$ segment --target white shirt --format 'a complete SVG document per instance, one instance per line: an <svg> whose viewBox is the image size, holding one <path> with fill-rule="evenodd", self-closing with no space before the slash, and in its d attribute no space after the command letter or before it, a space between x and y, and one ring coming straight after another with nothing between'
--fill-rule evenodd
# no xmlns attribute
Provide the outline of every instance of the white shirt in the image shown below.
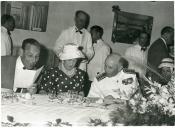
<svg viewBox="0 0 175 128"><path fill-rule="evenodd" d="M111 95L115 98L118 98L127 100L135 93L138 88L138 83L135 74L131 74L125 73L122 71L115 76L113 77L105 77L104 79L100 80L99 81L95 78L92 84L89 92L88 97L96 97L103 98L109 95ZM122 79L123 80L128 78L132 78L133 80L134 81L130 84L125 85L125 84L122 83Z"/></svg>
<svg viewBox="0 0 175 128"><path fill-rule="evenodd" d="M161 37L160 40L161 38L164 43L167 49L167 44L164 38Z"/></svg>
<svg viewBox="0 0 175 128"><path fill-rule="evenodd" d="M89 63L87 67L87 71L89 76L89 80L93 81L97 74L97 73L101 73L100 74L104 72L104 66L106 57L110 54L110 47L105 43L104 43L102 39L100 39L96 41L98 42L96 43L94 43L93 46L95 54L91 61Z"/></svg>
<svg viewBox="0 0 175 128"><path fill-rule="evenodd" d="M72 27L71 27L63 31L60 35L56 41L55 45L54 50L57 56L59 56L60 51L61 52L64 45L70 43L77 44L75 45L82 46L83 48L83 52L85 53L89 60L93 57L94 53L93 47L92 44L92 39L90 34L86 29L82 29L82 34L81 34L78 32L76 32L77 28L74 26ZM81 66L80 64L80 66L82 70L86 70L86 67L87 63L85 63L85 64Z"/></svg>
<svg viewBox="0 0 175 128"><path fill-rule="evenodd" d="M21 57L18 57L16 61L15 75L14 78L14 86L13 90L16 91L17 88L29 88L33 83L39 75L41 70L42 70L43 67L40 68L36 70L31 70L23 69L24 66L21 60Z"/></svg>
<svg viewBox="0 0 175 128"><path fill-rule="evenodd" d="M6 28L2 26L1 27L1 56L11 55L11 40Z"/></svg>
<svg viewBox="0 0 175 128"><path fill-rule="evenodd" d="M133 46L128 48L125 53L125 55L128 59L132 59L130 60L129 61L129 69L134 69L135 71L140 73L141 74L146 74L146 67L145 67L147 64L147 50L145 51L141 50L141 46L138 44L137 44Z"/></svg>

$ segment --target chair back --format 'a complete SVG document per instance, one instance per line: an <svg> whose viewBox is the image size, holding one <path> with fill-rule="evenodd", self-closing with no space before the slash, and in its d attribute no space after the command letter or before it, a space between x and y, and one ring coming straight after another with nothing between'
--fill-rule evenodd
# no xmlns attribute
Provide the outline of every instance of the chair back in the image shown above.
<svg viewBox="0 0 175 128"><path fill-rule="evenodd" d="M1 56L1 88L13 89L14 79L15 71L17 56Z"/></svg>

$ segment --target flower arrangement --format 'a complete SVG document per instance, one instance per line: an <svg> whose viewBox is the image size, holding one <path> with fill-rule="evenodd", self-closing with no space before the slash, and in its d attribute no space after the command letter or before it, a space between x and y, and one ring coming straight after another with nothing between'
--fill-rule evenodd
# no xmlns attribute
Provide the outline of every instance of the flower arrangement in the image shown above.
<svg viewBox="0 0 175 128"><path fill-rule="evenodd" d="M122 123L125 125L147 125L151 126L168 125L175 125L175 90L174 77L172 77L171 81L166 85L162 85L156 82L149 82L149 87L148 85L145 89L146 93L149 94L147 97L143 97L140 93L138 93L128 101L127 102L127 110L126 108L122 108L119 110L117 109L111 112L110 117L113 123L114 126L118 123Z"/></svg>
<svg viewBox="0 0 175 128"><path fill-rule="evenodd" d="M100 119L94 119L90 118L90 121L88 123L89 126L108 126L108 122L109 124L108 120L107 122L104 122Z"/></svg>
<svg viewBox="0 0 175 128"><path fill-rule="evenodd" d="M59 118L54 121L56 122L52 122L48 121L48 123L46 125L50 127L55 126L53 127L58 126L71 126L73 125L68 122L64 122Z"/></svg>

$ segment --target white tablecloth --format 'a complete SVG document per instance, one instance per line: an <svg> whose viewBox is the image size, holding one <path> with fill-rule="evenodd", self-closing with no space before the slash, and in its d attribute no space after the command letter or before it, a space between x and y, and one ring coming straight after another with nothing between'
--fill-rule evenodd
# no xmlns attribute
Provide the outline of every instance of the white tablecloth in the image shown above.
<svg viewBox="0 0 175 128"><path fill-rule="evenodd" d="M22 123L30 123L36 125L43 125L49 121L53 122L57 119L59 118L63 121L71 123L74 126L84 126L88 124L89 118L93 118L91 119L97 118L102 120L103 121L108 121L109 119L109 110L104 109L96 107L87 107L70 105L66 104L67 105L60 104L56 102L51 102L47 100L49 99L48 95L34 95L34 100L24 103L20 101L11 103L12 102L2 104L1 106L1 110L2 114L1 119L2 122L8 122L7 117L7 115L12 116L14 117L14 121Z"/></svg>

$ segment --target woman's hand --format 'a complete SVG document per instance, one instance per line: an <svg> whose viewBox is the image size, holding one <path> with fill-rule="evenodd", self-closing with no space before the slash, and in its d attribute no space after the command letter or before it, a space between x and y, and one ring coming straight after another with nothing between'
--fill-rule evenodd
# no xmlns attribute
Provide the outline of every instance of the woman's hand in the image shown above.
<svg viewBox="0 0 175 128"><path fill-rule="evenodd" d="M80 96L84 97L84 92L82 91L78 93Z"/></svg>
<svg viewBox="0 0 175 128"><path fill-rule="evenodd" d="M109 104L113 104L115 99L113 96L109 95L105 97L104 98L104 104L109 105Z"/></svg>
<svg viewBox="0 0 175 128"><path fill-rule="evenodd" d="M41 90L40 89L39 94L46 95L47 95L47 92L43 90Z"/></svg>

